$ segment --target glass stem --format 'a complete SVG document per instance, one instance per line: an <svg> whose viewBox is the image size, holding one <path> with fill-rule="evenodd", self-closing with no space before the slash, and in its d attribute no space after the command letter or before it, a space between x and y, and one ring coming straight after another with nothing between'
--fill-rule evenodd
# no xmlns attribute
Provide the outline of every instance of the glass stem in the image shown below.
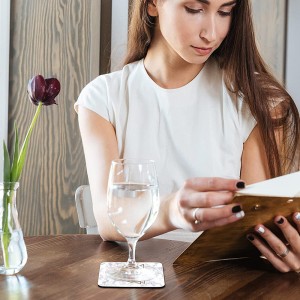
<svg viewBox="0 0 300 300"><path fill-rule="evenodd" d="M128 247L129 251L129 255L128 259L127 264L129 268L135 268L136 266L135 253L137 241L137 239L127 239Z"/></svg>

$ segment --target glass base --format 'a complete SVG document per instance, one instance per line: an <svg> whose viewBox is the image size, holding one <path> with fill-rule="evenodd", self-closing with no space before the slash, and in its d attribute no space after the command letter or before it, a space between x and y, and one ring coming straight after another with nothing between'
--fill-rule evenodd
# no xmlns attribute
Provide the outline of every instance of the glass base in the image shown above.
<svg viewBox="0 0 300 300"><path fill-rule="evenodd" d="M27 251L23 236L22 229L17 229L10 231L9 236L1 231L0 232L0 275L13 275L18 273L25 265L27 261L28 256L27 255ZM4 239L8 240L7 250L3 249ZM1 220L1 215L0 218Z"/></svg>
<svg viewBox="0 0 300 300"><path fill-rule="evenodd" d="M161 263L148 262L142 262L135 264L138 266L135 268L128 268L127 262L105 262L100 264L98 284L101 287L161 287L165 286L164 278L163 267Z"/></svg>

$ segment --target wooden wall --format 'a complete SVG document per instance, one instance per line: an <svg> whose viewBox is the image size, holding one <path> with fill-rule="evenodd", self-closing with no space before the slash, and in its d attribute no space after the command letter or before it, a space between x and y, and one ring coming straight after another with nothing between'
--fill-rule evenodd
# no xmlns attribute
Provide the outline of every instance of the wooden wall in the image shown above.
<svg viewBox="0 0 300 300"><path fill-rule="evenodd" d="M285 80L285 66L286 32L286 22L287 4L287 0L252 0L254 25L258 44L262 56L269 66L276 78L283 84Z"/></svg>
<svg viewBox="0 0 300 300"><path fill-rule="evenodd" d="M74 200L74 194L76 187L87 182L87 178L83 153L76 115L73 105L82 87L99 73L100 22L101 2L97 0L12 0L11 13L10 84L9 113L9 144L12 145L13 121L17 122L20 129L20 133L23 138L36 108L28 100L26 92L27 82L33 75L41 74L47 77L57 77L61 83L61 92L57 100L58 106L43 107L41 114L33 133L25 166L21 178L18 199L19 216L25 235L34 235L79 232L78 220Z"/></svg>
<svg viewBox="0 0 300 300"><path fill-rule="evenodd" d="M18 197L19 216L25 235L35 235L82 232L79 228L74 199L75 190L79 185L88 183L81 141L77 121L77 116L73 109L73 105L84 85L99 74L106 71L109 64L111 7L111 0L61 0L11 0L10 84L9 89L9 143L11 148L13 140L13 122L17 121L22 139L33 116L36 107L29 103L26 93L27 82L33 75L41 74L47 77L55 76L61 81L62 89L58 99L58 106L44 107L32 136L26 164L20 182ZM284 79L285 0L253 0L254 14L258 37L265 58L273 67L279 79Z"/></svg>

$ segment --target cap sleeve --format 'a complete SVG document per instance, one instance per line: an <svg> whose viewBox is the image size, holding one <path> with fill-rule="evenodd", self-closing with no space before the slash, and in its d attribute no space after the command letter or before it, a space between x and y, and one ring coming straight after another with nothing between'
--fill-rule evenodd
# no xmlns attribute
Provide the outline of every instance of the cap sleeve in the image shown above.
<svg viewBox="0 0 300 300"><path fill-rule="evenodd" d="M106 81L104 76L98 76L98 77L85 86L81 92L77 100L74 105L74 109L78 114L78 106L81 106L93 111L111 123L109 103L107 92L107 86Z"/></svg>

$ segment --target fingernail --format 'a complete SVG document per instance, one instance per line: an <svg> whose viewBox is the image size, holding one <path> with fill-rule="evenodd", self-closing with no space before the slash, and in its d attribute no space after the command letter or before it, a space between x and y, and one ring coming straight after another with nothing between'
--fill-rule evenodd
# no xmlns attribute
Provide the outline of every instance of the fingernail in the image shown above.
<svg viewBox="0 0 300 300"><path fill-rule="evenodd" d="M265 230L262 226L259 226L259 227L256 231L261 234L262 234L266 231Z"/></svg>
<svg viewBox="0 0 300 300"><path fill-rule="evenodd" d="M246 188L245 187L245 183L243 181L239 181L238 183L237 181L236 187L240 189Z"/></svg>
<svg viewBox="0 0 300 300"><path fill-rule="evenodd" d="M295 219L298 221L300 221L300 213L299 212L295 215Z"/></svg>
<svg viewBox="0 0 300 300"><path fill-rule="evenodd" d="M232 207L232 212L234 213L238 213L242 211L242 209L240 205L235 205L237 206Z"/></svg>
<svg viewBox="0 0 300 300"><path fill-rule="evenodd" d="M240 219L241 217L242 219L245 215L244 211L241 211L237 213L236 212L235 216Z"/></svg>
<svg viewBox="0 0 300 300"><path fill-rule="evenodd" d="M284 219L282 218L281 218L276 222L279 224L283 224L284 223Z"/></svg>
<svg viewBox="0 0 300 300"><path fill-rule="evenodd" d="M254 241L255 238L254 237L252 234L248 234L250 235L247 235L247 239L251 241Z"/></svg>

